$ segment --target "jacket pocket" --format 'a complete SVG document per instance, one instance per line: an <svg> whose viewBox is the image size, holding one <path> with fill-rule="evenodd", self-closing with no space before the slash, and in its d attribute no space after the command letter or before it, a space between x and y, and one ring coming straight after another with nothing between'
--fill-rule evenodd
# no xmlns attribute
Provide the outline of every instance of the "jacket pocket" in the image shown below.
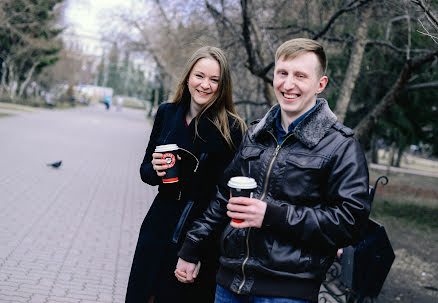
<svg viewBox="0 0 438 303"><path fill-rule="evenodd" d="M244 146L241 151L240 154L240 155L243 160L247 160L253 158L259 158L261 154L262 154L264 150L258 146L248 145L250 146Z"/></svg>
<svg viewBox="0 0 438 303"><path fill-rule="evenodd" d="M312 256L310 252L303 248L295 247L289 243L282 243L279 241L274 241L271 252L271 265L272 269L283 272L294 273L298 273L307 272L312 263Z"/></svg>
<svg viewBox="0 0 438 303"><path fill-rule="evenodd" d="M311 200L316 200L320 198L322 186L327 182L323 180L326 179L324 171L324 163L325 159L323 156L303 154L294 154L290 153L285 161L286 164L283 175L283 186L281 187L284 191L285 197L282 198L290 201ZM301 197L304 199L296 199Z"/></svg>
<svg viewBox="0 0 438 303"><path fill-rule="evenodd" d="M264 151L260 146L247 146L243 147L240 153L240 157L242 160L242 165L241 169L244 175L251 176L252 176L253 170L257 169L256 163L255 162L259 160L261 156Z"/></svg>
<svg viewBox="0 0 438 303"><path fill-rule="evenodd" d="M250 247L251 251L250 255L257 258L262 265L266 266L269 261L274 242L272 232L268 230L254 228L251 230L250 243Z"/></svg>
<svg viewBox="0 0 438 303"><path fill-rule="evenodd" d="M245 236L248 229L237 229L230 226L232 225L227 225L222 235L220 244L221 248L222 255L231 258L239 258L245 256L246 246L245 242L246 238Z"/></svg>

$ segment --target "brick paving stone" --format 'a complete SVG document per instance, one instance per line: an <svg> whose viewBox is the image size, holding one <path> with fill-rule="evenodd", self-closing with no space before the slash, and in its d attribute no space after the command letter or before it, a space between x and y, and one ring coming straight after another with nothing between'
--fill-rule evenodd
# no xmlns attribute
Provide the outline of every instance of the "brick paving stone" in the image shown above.
<svg viewBox="0 0 438 303"><path fill-rule="evenodd" d="M2 290L0 294L0 300L4 299L7 300L11 300L11 302L25 302L30 299L31 295L29 294L25 294L14 292L15 291Z"/></svg>
<svg viewBox="0 0 438 303"><path fill-rule="evenodd" d="M18 296L13 295L9 296L8 295L4 295L0 293L0 302L9 303L25 303L30 300L30 298L26 298Z"/></svg>
<svg viewBox="0 0 438 303"><path fill-rule="evenodd" d="M48 296L46 295L37 294L33 294L31 297L31 299L27 302L30 303L46 303L47 301Z"/></svg>
<svg viewBox="0 0 438 303"><path fill-rule="evenodd" d="M81 299L72 298L68 297L50 296L47 298L47 302L50 303L80 303Z"/></svg>
<svg viewBox="0 0 438 303"><path fill-rule="evenodd" d="M0 119L0 140L2 147L0 158L0 261L0 303L12 302L47 303L116 303L123 302L131 264L140 226L157 189L146 185L140 179L138 170L144 154L151 127L143 112L127 109L120 112L107 111L97 106L67 110L50 110L38 109L31 113L20 113L12 117ZM51 169L45 164L60 160L64 161L59 169Z"/></svg>

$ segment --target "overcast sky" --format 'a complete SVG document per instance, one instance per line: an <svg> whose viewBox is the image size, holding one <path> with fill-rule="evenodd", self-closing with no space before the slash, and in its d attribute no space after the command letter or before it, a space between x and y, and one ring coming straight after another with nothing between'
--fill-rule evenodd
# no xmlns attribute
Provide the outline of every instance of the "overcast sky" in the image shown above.
<svg viewBox="0 0 438 303"><path fill-rule="evenodd" d="M125 8L130 6L132 0L68 0L67 7L65 13L65 20L70 29L71 30L80 35L89 35L99 37L101 30L104 25L104 20L110 13L118 8L123 7Z"/></svg>

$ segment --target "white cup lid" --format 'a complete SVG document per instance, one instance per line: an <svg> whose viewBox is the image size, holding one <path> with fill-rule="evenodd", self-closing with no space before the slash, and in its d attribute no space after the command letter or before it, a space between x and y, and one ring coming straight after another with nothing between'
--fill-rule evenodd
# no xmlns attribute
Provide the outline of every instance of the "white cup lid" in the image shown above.
<svg viewBox="0 0 438 303"><path fill-rule="evenodd" d="M241 176L236 176L238 177L233 177L229 180L227 185L230 187L234 188L247 189L253 189L257 187L257 183L256 183L255 179L247 177Z"/></svg>
<svg viewBox="0 0 438 303"><path fill-rule="evenodd" d="M178 144L165 144L167 145L161 145L157 146L156 145L155 152L160 153L170 151L178 150L180 148L176 145Z"/></svg>

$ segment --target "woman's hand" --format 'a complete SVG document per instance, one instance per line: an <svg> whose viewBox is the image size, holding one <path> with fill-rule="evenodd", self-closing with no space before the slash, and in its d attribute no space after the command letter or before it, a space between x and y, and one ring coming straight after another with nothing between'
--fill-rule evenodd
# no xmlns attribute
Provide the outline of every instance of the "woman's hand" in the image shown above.
<svg viewBox="0 0 438 303"><path fill-rule="evenodd" d="M199 272L201 265L200 261L196 264L191 263L179 258L174 272L176 277L180 282L185 283L193 283Z"/></svg>
<svg viewBox="0 0 438 303"><path fill-rule="evenodd" d="M169 168L169 165L166 164L166 160L164 159L162 159L163 154L161 153L154 153L152 154L152 158L153 158L151 162L153 166L153 169L158 173L156 174L160 177L162 177L167 174L166 173L165 170ZM181 158L178 154L176 159L181 160Z"/></svg>
<svg viewBox="0 0 438 303"><path fill-rule="evenodd" d="M152 154L152 158L153 158L151 162L153 166L153 168L156 172L159 177L162 177L167 173L163 170L165 170L169 167L168 166L165 159L162 159L163 154L161 153L154 153Z"/></svg>

